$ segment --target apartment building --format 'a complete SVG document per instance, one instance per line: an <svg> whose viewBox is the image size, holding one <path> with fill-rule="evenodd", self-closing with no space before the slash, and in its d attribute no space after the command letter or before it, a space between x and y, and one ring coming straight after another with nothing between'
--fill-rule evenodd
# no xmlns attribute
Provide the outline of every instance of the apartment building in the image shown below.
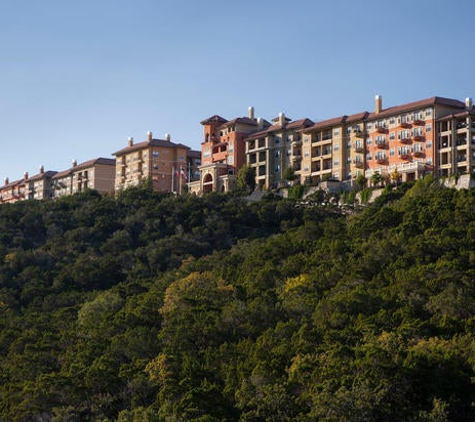
<svg viewBox="0 0 475 422"><path fill-rule="evenodd" d="M25 173L24 178L20 179L10 182L9 178L5 178L4 185L0 187L0 203L11 203L19 201L25 199L26 181L28 178L28 173Z"/></svg>
<svg viewBox="0 0 475 422"><path fill-rule="evenodd" d="M107 158L98 158L78 164L74 159L71 168L54 174L51 178L51 198L57 198L64 196L82 192L88 189L92 189L96 190L100 193L109 193L114 191L115 173L115 160Z"/></svg>
<svg viewBox="0 0 475 422"><path fill-rule="evenodd" d="M464 157L469 155L468 147L473 116L471 100L464 103L458 100L436 97L409 103L383 110L382 97L378 95L375 99L375 110L371 112L363 112L348 116L346 115L316 123L302 130L303 146L303 155L299 174L302 183L315 183L327 179L339 181L351 186L353 180L361 174L370 180L374 173L379 173L384 180L395 176L402 181L415 180L428 172L437 173L439 163L445 167L440 174L449 174L457 169L467 171L470 165ZM446 129L444 141L437 143L439 129ZM447 149L439 153L437 147L445 144ZM449 147L449 131L456 127L455 133L450 132L451 139ZM467 143L462 147L463 138L467 139Z"/></svg>
<svg viewBox="0 0 475 422"><path fill-rule="evenodd" d="M39 173L33 176L28 178L26 182L26 192L25 199L35 199L37 200L48 199L52 197L52 184L51 180L53 176L58 172L54 171L44 171L44 167L41 165Z"/></svg>
<svg viewBox="0 0 475 422"><path fill-rule="evenodd" d="M286 117L284 113L280 113L278 117L272 119L272 125L263 130L253 133L245 139L245 154L247 166L255 169L256 179L256 185L258 189L266 189L278 187L283 182L283 173L287 167L292 167L296 175L300 175L302 156L302 137L301 130L313 125L312 121L306 118L294 121Z"/></svg>
<svg viewBox="0 0 475 422"><path fill-rule="evenodd" d="M471 98L465 99L465 109L458 112L447 115L437 120L437 146L436 151L437 175L442 177L449 176L456 174L471 173L475 172L475 109Z"/></svg>
<svg viewBox="0 0 475 422"><path fill-rule="evenodd" d="M204 139L201 145L201 153L200 180L188 184L189 192L200 195L211 191L226 192L232 189L236 184L236 178L238 170L242 167L245 162L245 140L251 133L267 128L271 124L263 119L256 119L254 116L254 111L253 107L249 107L247 117L239 117L229 121L218 115L215 115L201 122L204 128Z"/></svg>
<svg viewBox="0 0 475 422"><path fill-rule="evenodd" d="M189 176L189 170L196 173L197 163L201 160L194 154L188 155L190 148L180 143L175 143L171 141L170 135L166 135L165 139L154 139L151 132L148 132L146 141L135 144L133 138L129 138L127 147L113 153L116 158L115 189L119 190L138 185L142 180L147 179L151 180L153 185L154 190L161 192L173 192L182 193Z"/></svg>

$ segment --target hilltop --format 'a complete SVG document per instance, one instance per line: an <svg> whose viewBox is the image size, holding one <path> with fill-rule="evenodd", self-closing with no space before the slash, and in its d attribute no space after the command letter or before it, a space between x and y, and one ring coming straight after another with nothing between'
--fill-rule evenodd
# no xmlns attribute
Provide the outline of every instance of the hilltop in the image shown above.
<svg viewBox="0 0 475 422"><path fill-rule="evenodd" d="M168 420L233 421L269 420L280 421L473 420L475 357L475 252L475 190L451 190L428 178L387 190L370 205L343 210L318 195L301 203L268 195L260 201L249 202L236 195L175 196L153 192L145 186L128 189L116 197L87 192L50 201L29 201L0 205L0 420L36 421L95 420L143 421Z"/></svg>

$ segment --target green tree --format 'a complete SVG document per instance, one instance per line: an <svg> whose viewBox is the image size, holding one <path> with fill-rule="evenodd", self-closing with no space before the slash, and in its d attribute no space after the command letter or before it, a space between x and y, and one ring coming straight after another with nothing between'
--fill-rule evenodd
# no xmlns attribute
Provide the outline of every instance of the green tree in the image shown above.
<svg viewBox="0 0 475 422"><path fill-rule="evenodd" d="M240 189L248 189L252 192L255 188L256 184L256 176L255 169L247 166L248 165L243 165L239 170L237 176L237 184Z"/></svg>

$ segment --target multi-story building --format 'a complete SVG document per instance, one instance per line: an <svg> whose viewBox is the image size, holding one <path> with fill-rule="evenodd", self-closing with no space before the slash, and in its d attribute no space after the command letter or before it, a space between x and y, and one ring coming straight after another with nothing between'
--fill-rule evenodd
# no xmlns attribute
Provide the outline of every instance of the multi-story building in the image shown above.
<svg viewBox="0 0 475 422"><path fill-rule="evenodd" d="M127 147L112 154L116 157L116 170L115 189L120 190L132 186L138 185L142 180L147 179L151 180L153 185L154 190L161 192L176 192L181 193L188 178L188 169L192 167L194 161L195 173L198 159L193 153L188 160L188 154L190 148L180 143L171 142L170 136L166 134L166 139L154 139L151 132L148 132L146 141L135 144L133 138L129 138Z"/></svg>
<svg viewBox="0 0 475 422"><path fill-rule="evenodd" d="M296 175L300 174L302 157L302 141L301 130L312 125L313 122L307 118L295 121L285 117L284 113L280 113L279 116L272 120L273 124L265 129L253 133L245 139L245 153L247 166L255 169L256 179L256 186L260 189L267 189L279 186L283 179L283 172L288 167L292 167Z"/></svg>
<svg viewBox="0 0 475 422"><path fill-rule="evenodd" d="M53 176L58 172L54 171L44 171L44 167L41 165L39 173L33 176L28 178L26 182L26 199L35 199L37 200L48 199L52 197L52 184L51 180Z"/></svg>
<svg viewBox="0 0 475 422"><path fill-rule="evenodd" d="M9 178L5 178L4 185L0 189L0 203L11 203L26 199L25 198L25 191L26 181L28 178L28 173L25 173L24 178L10 182Z"/></svg>
<svg viewBox="0 0 475 422"><path fill-rule="evenodd" d="M107 158L97 158L79 164L74 160L70 169L58 172L51 177L51 197L55 198L76 193L82 192L88 189L96 190L100 193L109 193L114 191L115 171L115 160Z"/></svg>
<svg viewBox="0 0 475 422"><path fill-rule="evenodd" d="M449 144L447 131L445 140L438 143L459 152L442 151L438 153L436 142L439 128L455 128L460 120L464 120L464 127L457 130L466 134L465 138L470 139L469 128L473 119L473 108L469 100L465 103L457 100L435 97L394 107L383 109L381 96L375 96L375 112L366 112L322 121L302 130L303 146L303 156L301 164L300 178L302 183L311 183L327 179L335 180L349 184L361 174L370 179L374 173L379 173L383 179L395 174L403 181L415 180L428 172L436 173L439 163L443 170L440 174L450 174L456 168L466 171L469 166L467 158L464 162L466 147L457 146L457 138ZM462 143L462 136L458 142ZM451 118L453 123L448 123Z"/></svg>
<svg viewBox="0 0 475 422"><path fill-rule="evenodd" d="M471 173L475 172L475 109L473 106L472 99L468 98L465 101L465 110L460 111L443 117L437 120L437 131L438 135L437 140L436 156L437 172L438 176L449 176L454 174Z"/></svg>
<svg viewBox="0 0 475 422"><path fill-rule="evenodd" d="M251 133L267 128L271 124L263 119L256 119L254 116L254 108L249 106L248 117L239 117L229 121L217 115L215 115L201 122L204 127L204 139L201 145L201 153L200 180L188 185L190 192L200 195L211 191L226 192L235 187L237 171L242 167L245 162L245 140Z"/></svg>

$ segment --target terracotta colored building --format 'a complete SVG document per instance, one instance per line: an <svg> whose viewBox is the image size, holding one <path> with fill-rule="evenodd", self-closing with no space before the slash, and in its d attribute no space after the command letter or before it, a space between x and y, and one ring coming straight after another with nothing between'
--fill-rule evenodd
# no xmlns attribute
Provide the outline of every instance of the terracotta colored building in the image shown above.
<svg viewBox="0 0 475 422"><path fill-rule="evenodd" d="M217 115L215 115L201 122L204 128L204 138L201 144L201 153L200 180L192 183L188 185L190 192L200 195L211 191L226 192L232 189L236 184L236 178L238 170L242 167L245 162L245 140L251 133L267 128L271 124L263 119L256 119L254 116L254 109L250 106L248 112L248 117L239 117L229 121Z"/></svg>
<svg viewBox="0 0 475 422"><path fill-rule="evenodd" d="M0 187L0 203L11 203L23 200L25 199L26 183L27 178L28 180L28 173L25 173L24 178L10 182L8 178L5 178L4 185Z"/></svg>

